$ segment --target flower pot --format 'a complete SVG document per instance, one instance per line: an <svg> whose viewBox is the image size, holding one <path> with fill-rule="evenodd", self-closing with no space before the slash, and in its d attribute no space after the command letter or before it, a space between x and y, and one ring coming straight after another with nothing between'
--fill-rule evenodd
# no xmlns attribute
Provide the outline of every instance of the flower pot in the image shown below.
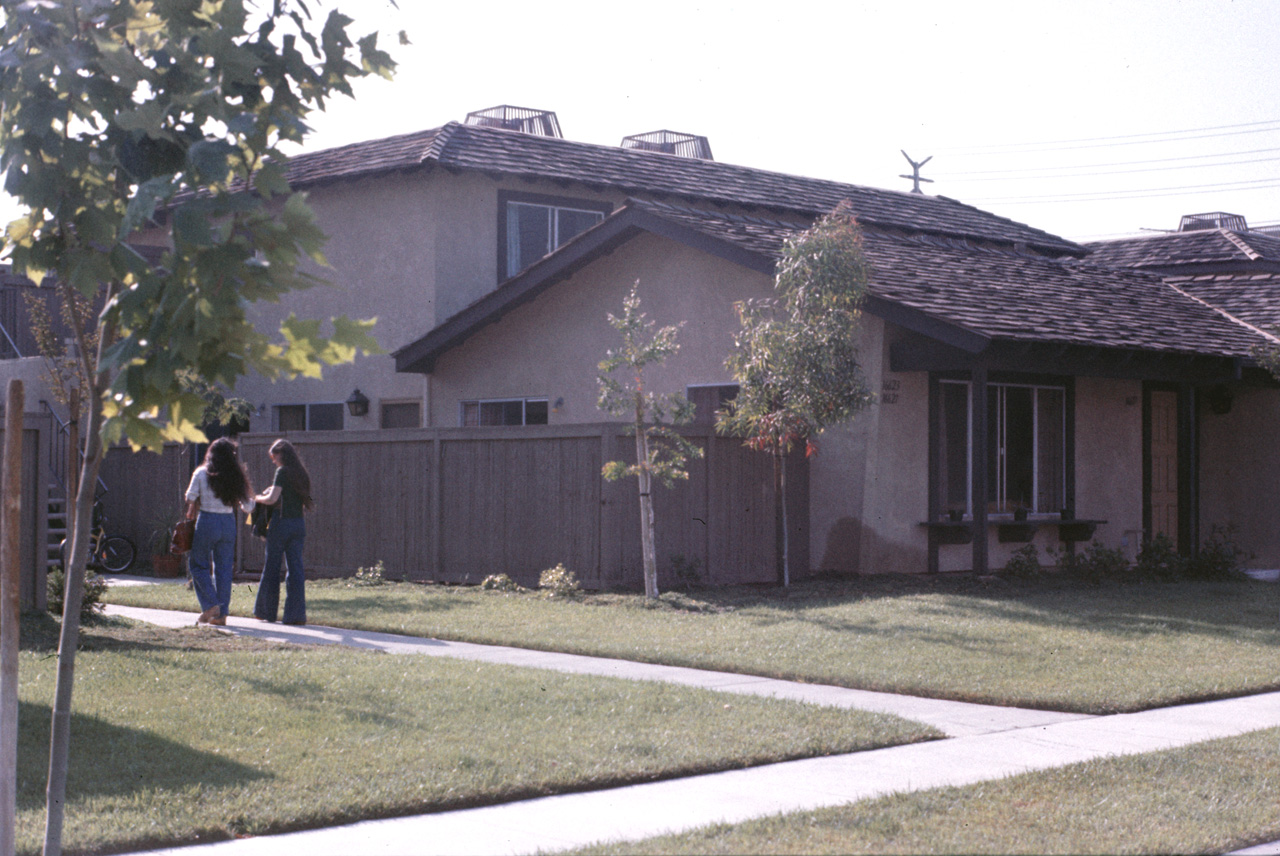
<svg viewBox="0 0 1280 856"><path fill-rule="evenodd" d="M157 576L164 578L178 578L185 574L182 555L166 554L152 556L152 566Z"/></svg>

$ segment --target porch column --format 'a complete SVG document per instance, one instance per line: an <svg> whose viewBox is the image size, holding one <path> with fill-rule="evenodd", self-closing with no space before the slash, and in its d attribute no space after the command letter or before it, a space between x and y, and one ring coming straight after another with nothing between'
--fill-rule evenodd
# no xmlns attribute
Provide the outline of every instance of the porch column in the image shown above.
<svg viewBox="0 0 1280 856"><path fill-rule="evenodd" d="M971 498L973 535L972 544L972 573L977 576L988 572L988 475L989 469L987 436L988 432L988 373L985 366L978 366L972 370L971 395L972 426L971 435L972 492Z"/></svg>

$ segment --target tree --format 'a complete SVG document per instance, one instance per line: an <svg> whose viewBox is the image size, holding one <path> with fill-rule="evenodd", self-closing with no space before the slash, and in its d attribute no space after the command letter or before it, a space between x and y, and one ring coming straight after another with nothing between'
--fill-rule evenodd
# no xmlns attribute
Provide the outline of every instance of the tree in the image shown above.
<svg viewBox="0 0 1280 856"><path fill-rule="evenodd" d="M74 669L93 494L104 445L125 440L135 447L159 448L165 440L196 440L207 402L183 379L193 373L207 383L231 389L242 374L318 376L323 365L353 359L358 350L377 351L369 321L332 318L332 333L323 336L320 322L287 318L276 337L258 330L248 318L249 305L322 282L299 264L323 265L323 236L303 196L290 189L281 143L302 141L308 130L304 117L336 94L351 95L350 80L370 74L389 76L394 65L372 34L353 44L346 32L352 20L333 10L321 24L311 18L310 0L275 0L259 10L240 0L0 0L0 164L7 189L29 212L6 227L5 249L15 268L38 282L48 276L70 306L77 297L103 301L103 310L76 330L78 361L87 385L83 469L71 522L71 560L66 587L51 735L45 854L60 854ZM128 243L143 229L166 233L168 246L154 265Z"/></svg>
<svg viewBox="0 0 1280 856"><path fill-rule="evenodd" d="M644 373L647 366L662 363L680 349L675 337L683 323L654 330L655 324L640 309L637 281L624 301L622 316L608 315L609 323L623 335L623 346L608 351L599 365L599 407L612 415L632 417L630 428L635 437L636 463L629 465L620 460L605 463L602 474L608 481L636 475L638 482L645 597L656 598L658 594L652 487L655 478L669 488L677 481L689 478L685 466L690 458L702 458L703 451L676 432L671 426L690 422L693 415L693 405L681 394L654 393L647 386ZM626 380L619 380L611 375L620 368L626 371Z"/></svg>
<svg viewBox="0 0 1280 856"><path fill-rule="evenodd" d="M746 438L747 446L771 453L774 461L778 583L785 586L790 583L786 497L786 454L802 444L808 457L817 450L813 439L831 425L847 421L874 400L860 367L858 343L862 302L866 294L869 269L862 253L860 232L846 200L810 228L788 239L776 268L774 297L735 303L741 324L726 365L739 384L739 395L718 415L717 428L729 434Z"/></svg>

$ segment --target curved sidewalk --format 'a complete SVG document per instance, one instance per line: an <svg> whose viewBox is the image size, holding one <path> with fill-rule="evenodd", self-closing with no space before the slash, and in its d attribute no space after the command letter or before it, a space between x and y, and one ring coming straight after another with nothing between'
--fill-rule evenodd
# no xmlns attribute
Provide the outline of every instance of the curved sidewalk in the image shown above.
<svg viewBox="0 0 1280 856"><path fill-rule="evenodd" d="M559 850L606 840L631 840L723 822L738 822L766 815L840 805L893 793L969 784L1110 756L1154 752L1280 725L1280 692L1127 714L1093 717L905 697L623 661L311 626L287 627L231 617L226 629L233 633L296 643L349 645L397 653L452 657L634 679L669 681L723 691L767 695L896 714L932 724L954 737L937 741L583 793L562 795L474 809L356 823L345 826L153 851L151 856L260 856L297 853L312 856L456 854L517 854ZM186 626L194 614L112 606L109 613L169 626ZM1251 852L1273 853L1266 845Z"/></svg>

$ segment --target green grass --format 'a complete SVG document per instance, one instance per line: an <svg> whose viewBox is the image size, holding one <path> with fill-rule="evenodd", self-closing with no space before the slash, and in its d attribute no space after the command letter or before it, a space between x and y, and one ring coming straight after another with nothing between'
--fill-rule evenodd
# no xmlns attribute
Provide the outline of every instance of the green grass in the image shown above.
<svg viewBox="0 0 1280 856"><path fill-rule="evenodd" d="M326 825L361 819L475 805L929 739L937 733L900 719L773 700L720 694L661 684L606 679L435 658L394 656L332 647L280 646L203 629L168 630L112 619L88 625L77 661L65 840L69 852L106 851ZM56 624L45 616L23 618L24 644L20 666L19 852L36 853L42 833L49 719L56 671Z"/></svg>
<svg viewBox="0 0 1280 856"><path fill-rule="evenodd" d="M772 817L633 842L582 849L575 854L825 854L870 853L895 854L1004 853L1220 853L1280 838L1280 728L1159 753L1094 761L978 785L910 793L834 808Z"/></svg>
<svg viewBox="0 0 1280 856"><path fill-rule="evenodd" d="M399 584L354 587L335 580L308 584L308 614L315 623L459 640L609 656L952 699L1102 714L1280 688L1280 585L1248 581L1086 586L1054 582L1020 583L974 581L966 576L915 580L872 577L850 582L806 581L785 592L771 588L735 588L697 593L698 600L668 593L656 607L633 595L591 595L580 601L549 600L533 594L505 594L464 587ZM195 611L194 595L180 587L112 588L109 601ZM232 611L248 615L253 600L249 587L237 586Z"/></svg>

